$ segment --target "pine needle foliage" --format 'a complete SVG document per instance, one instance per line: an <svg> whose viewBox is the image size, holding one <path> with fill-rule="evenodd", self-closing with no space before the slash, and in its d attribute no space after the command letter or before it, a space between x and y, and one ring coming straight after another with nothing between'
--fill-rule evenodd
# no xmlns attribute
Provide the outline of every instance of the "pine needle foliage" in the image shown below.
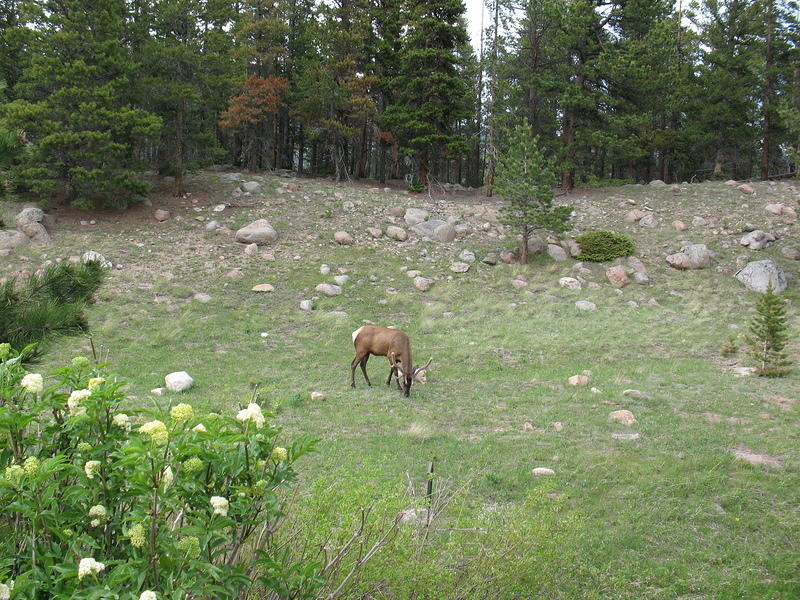
<svg viewBox="0 0 800 600"><path fill-rule="evenodd" d="M747 342L750 347L750 356L758 362L756 372L759 376L772 377L779 377L788 374L790 362L785 351L788 340L787 326L788 320L785 301L779 296L775 294L771 284L766 291L759 299L756 305L756 314L750 324L750 334L747 338Z"/></svg>
<svg viewBox="0 0 800 600"><path fill-rule="evenodd" d="M502 195L505 202L502 217L504 223L518 229L522 236L522 252L520 258L521 264L527 264L528 252L528 239L535 229L542 229L554 233L562 233L568 229L567 222L571 213L571 208L565 206L553 207L554 188L556 181L552 161L546 157L539 143L539 137L531 137L528 122L524 122L511 131L507 143L498 156L498 163L496 171L496 191Z"/></svg>
<svg viewBox="0 0 800 600"><path fill-rule="evenodd" d="M105 270L97 260L78 265L63 263L51 264L38 274L33 274L19 284L15 278L10 278L0 286L0 342L9 342L13 347L22 348L32 344L38 344L34 355L41 354L41 343L56 335L76 335L88 331L88 323L83 312L93 293L99 289L105 275Z"/></svg>

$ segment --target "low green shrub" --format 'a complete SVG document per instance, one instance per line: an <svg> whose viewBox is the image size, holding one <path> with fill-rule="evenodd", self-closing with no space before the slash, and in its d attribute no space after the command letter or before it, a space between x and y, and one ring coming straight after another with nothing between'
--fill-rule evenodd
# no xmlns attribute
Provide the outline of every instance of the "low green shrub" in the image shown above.
<svg viewBox="0 0 800 600"><path fill-rule="evenodd" d="M293 463L313 448L313 441L302 437L279 447L279 432L255 402L235 414L207 414L201 419L186 402L161 411L122 410L124 384L82 356L73 360L71 366L54 372L52 379L24 371L19 354L3 343L0 347L0 513L0 597L141 600L191 598L250 598L258 589L260 598L313 598L320 585L321 565L310 560L295 562L285 548L274 548L273 536L284 516L286 488L296 477Z"/></svg>
<svg viewBox="0 0 800 600"><path fill-rule="evenodd" d="M576 259L581 260L595 262L605 262L619 257L631 255L636 251L633 242L626 236L608 231L593 231L578 236L575 240L581 250L581 254Z"/></svg>

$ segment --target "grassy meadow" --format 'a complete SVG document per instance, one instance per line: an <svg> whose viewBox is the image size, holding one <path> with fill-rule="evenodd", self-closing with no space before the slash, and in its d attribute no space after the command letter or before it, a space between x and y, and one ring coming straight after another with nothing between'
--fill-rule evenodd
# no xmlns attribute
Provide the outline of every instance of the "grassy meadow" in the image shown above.
<svg viewBox="0 0 800 600"><path fill-rule="evenodd" d="M495 203L470 194L425 196L319 180L244 175L262 183L261 192L233 198L236 183L215 171L194 175L186 199L169 198L169 185L157 185L149 203L121 212L56 210L53 246L27 249L3 259L2 275L37 267L43 260L97 251L122 268L113 270L88 313L95 348L129 384L131 403L144 408L185 401L202 411L232 411L256 394L288 436L304 433L320 439L318 452L298 466L303 473L289 521L308 546L334 544L349 537L363 507L372 505L371 522L377 528L407 506L422 506L428 462L435 462L435 488L444 509L423 538L409 525L366 565L348 595L353 598L473 598L788 599L800 597L800 365L786 378L737 377L732 367L752 365L742 341L757 297L733 278L739 255L776 259L787 272L792 357L797 361L800 333L797 280L800 263L784 258L779 249L797 242L798 224L764 212L766 202L780 201L796 207L798 196L788 182L754 184L755 197L720 183L683 185L678 195L668 187L630 186L577 191L558 200L575 206L575 230L608 229L631 236L652 282L613 290L603 274L608 264L585 264L600 289L571 290L559 287L559 277L576 275L574 259L559 263L538 255L530 265L480 264L483 255L515 246L515 238L478 211ZM366 322L397 326L409 334L417 365L434 357L427 384L415 384L408 399L386 385L387 361L373 356L368 366L373 388L356 372L356 390L350 389L351 332ZM473 229L450 244L370 238L363 228L390 225L390 207L424 207L436 218L457 217ZM279 231L279 240L249 256L230 234L205 231L211 218L232 230L264 217ZM681 273L665 266L664 255L679 251L682 240L705 243L718 254L714 268ZM68 337L53 344L42 368L55 368L88 348L86 339ZM753 252L737 244L746 222L782 237L769 249ZM168 372L188 370L196 384L187 394L152 395ZM651 207L659 223L652 229L622 220L627 210ZM340 296L325 297L313 289L343 271L350 277ZM417 290L403 269L415 269L436 280L428 293ZM479 258L464 275L448 269L464 248ZM629 409L638 421L627 427L609 420L610 411ZM335 230L350 231L357 244L342 247L332 240ZM571 387L568 377L591 371L587 387ZM161 224L151 217L156 208L170 209L173 218ZM300 311L299 301L320 295L312 313ZM596 311L578 311L576 300L594 301ZM721 351L733 336L739 350L730 357ZM250 291L261 282L276 286L271 294ZM532 476L535 467L552 468L553 476ZM522 290L510 285L517 275L528 279ZM679 233L670 224L682 219L690 228ZM289 180L301 186L297 193L283 188ZM311 391L323 392L325 401L311 401ZM212 296L205 304L193 298L198 292ZM642 391L641 398L622 394L628 388ZM330 265L330 276L319 274L322 263ZM638 432L638 440L613 437Z"/></svg>

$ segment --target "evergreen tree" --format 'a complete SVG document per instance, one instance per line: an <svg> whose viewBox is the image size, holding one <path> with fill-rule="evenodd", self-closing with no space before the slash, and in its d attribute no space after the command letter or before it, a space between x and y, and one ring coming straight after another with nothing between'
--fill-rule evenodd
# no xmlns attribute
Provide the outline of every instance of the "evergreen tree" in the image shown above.
<svg viewBox="0 0 800 600"><path fill-rule="evenodd" d="M503 197L505 204L503 210L503 222L517 228L522 235L522 249L520 261L523 265L528 263L528 238L535 229L542 229L556 233L566 231L571 209L565 206L553 207L553 188L556 184L552 161L546 158L540 146L538 137L531 137L529 124L525 121L512 130L498 157L496 189Z"/></svg>
<svg viewBox="0 0 800 600"><path fill-rule="evenodd" d="M6 105L3 110L10 126L24 131L31 146L16 170L16 179L41 196L48 197L54 194L71 203L87 206L97 203L126 204L133 196L143 194L148 188L136 175L136 169L145 167L134 158L136 146L159 132L160 122L157 117L131 104L132 88L137 80L137 65L120 41L124 36L126 24L126 8L124 0L100 0L89 3L80 0L44 1L34 4L39 10L31 16L37 36L31 42L33 55L30 64L21 75L14 92L20 99Z"/></svg>
<svg viewBox="0 0 800 600"><path fill-rule="evenodd" d="M771 283L766 293L762 294L756 305L756 314L750 325L750 336L746 339L751 348L750 354L757 362L757 375L771 377L778 377L786 374L791 363L788 359L785 350L788 340L787 328L788 320L785 301L779 296L775 294Z"/></svg>

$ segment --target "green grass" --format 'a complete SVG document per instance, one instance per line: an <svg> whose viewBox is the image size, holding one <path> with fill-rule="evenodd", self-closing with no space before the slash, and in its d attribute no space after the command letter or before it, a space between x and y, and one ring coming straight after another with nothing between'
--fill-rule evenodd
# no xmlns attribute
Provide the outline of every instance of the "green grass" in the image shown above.
<svg viewBox="0 0 800 600"><path fill-rule="evenodd" d="M800 459L797 442L800 375L777 379L734 377L729 367L749 364L741 348L732 358L720 354L731 335L746 331L755 299L732 278L737 254L776 258L787 271L791 286L784 295L797 307L797 266L780 257L779 246L753 253L738 246L739 233L718 233L728 221L750 221L791 239L798 227L766 215L761 206L774 199L797 204L787 187L757 184L757 200L717 183L687 186L679 197L662 188L628 187L581 192L565 199L577 206L576 229L607 229L631 236L653 282L649 287L627 286L621 295L608 286L603 273L612 263L586 265L603 289L574 291L558 288L558 277L575 274L571 266L537 258L528 267L474 264L466 275L452 275L447 267L464 247L481 255L508 245L513 239L474 234L449 246L369 240L362 227L385 223L389 205L423 206L427 199L300 179L301 193L277 194L278 178L266 178L265 193L237 199L243 206L214 215L209 207L228 198L233 185L199 174L191 184L208 195L196 213L190 201L169 208L184 219L157 225L143 206L116 224L114 215L99 215L97 227L77 226L77 216L62 219L53 248L27 250L9 259L10 269L28 267L45 258L97 250L119 264L88 313L96 345L128 383L133 402L149 406L150 393L171 370L188 370L197 385L179 398L202 410L232 410L258 387L287 434L306 433L321 438L320 451L306 462L297 511L318 525L311 538L327 528L345 528L358 506L377 500L388 514L400 507L409 478L421 489L428 461L435 460L437 476L463 489L446 516L448 526L421 551L378 554L355 588L384 598L540 598L795 598L800 596ZM388 369L385 359L370 359L371 389L357 372L355 391L350 389L351 334L365 319L408 331L417 363L434 358L427 385L415 385L409 400L383 385ZM264 217L282 234L278 243L250 257L229 237L205 231L197 215L216 218L231 229ZM694 272L670 271L662 257L679 249L681 240L704 242L718 254L717 268ZM351 275L342 296L319 299L315 313L302 313L298 306L320 282L329 281L341 266ZM654 230L623 222L619 203L630 198L654 208L662 225ZM46 366L56 366L87 347L85 340L66 338L52 348ZM720 216L718 225L677 233L668 224L677 217L690 225L692 216ZM733 456L739 447L780 459L781 467L751 465ZM416 291L401 266L440 278L427 293ZM352 214L323 202L337 190L360 202ZM433 205L434 216L460 214L469 197ZM608 412L624 408L633 411L638 422L629 428L609 421ZM348 229L360 243L342 248L331 240L335 230ZM796 310L790 307L792 352L796 358L800 331ZM590 386L573 388L566 378L590 369ZM581 298L597 303L597 311L580 313L573 304ZM528 274L528 287L516 291L509 283L516 274ZM249 290L256 283L273 283L275 292L259 295ZM534 478L532 468L552 467L555 477ZM639 440L615 440L612 433L640 432ZM629 387L646 392L648 400L621 395ZM207 305L191 299L197 291L213 296ZM309 400L313 389L327 394L323 403ZM243 270L240 279L225 276L234 266ZM331 265L331 276L318 274L322 262ZM481 534L457 533L472 526Z"/></svg>

